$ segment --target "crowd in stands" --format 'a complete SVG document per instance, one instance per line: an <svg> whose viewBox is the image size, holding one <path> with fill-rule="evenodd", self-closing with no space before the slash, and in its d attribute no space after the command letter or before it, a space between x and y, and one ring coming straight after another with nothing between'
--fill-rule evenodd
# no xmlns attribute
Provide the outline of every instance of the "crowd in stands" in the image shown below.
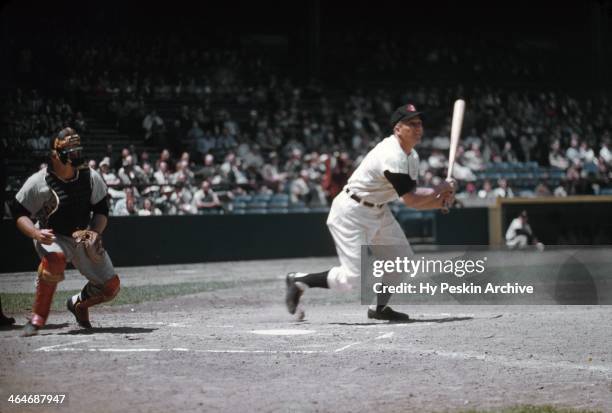
<svg viewBox="0 0 612 413"><path fill-rule="evenodd" d="M63 125L70 124L86 134L88 130L87 123L82 112L72 108L70 104L61 97L55 99L41 94L35 89L24 91L18 88L11 93L4 97L2 104L1 135L2 148L7 158L12 157L16 158L34 156L43 156L48 153L51 135L62 129Z"/></svg>
<svg viewBox="0 0 612 413"><path fill-rule="evenodd" d="M319 80L297 80L257 54L248 54L239 48L205 48L177 36L147 38L124 34L121 43L112 35L56 41L58 61L71 62L62 81L64 97L50 98L37 90L13 90L4 101L1 139L9 158L32 154L43 157L52 134L68 124L93 140L96 132L89 129L84 117L95 118L132 137L135 143L147 143L148 151L138 151L129 145L118 154L112 149L93 157L89 166L100 170L109 187L114 215L183 214L326 208L370 148L390 133L389 116L398 104L410 102L425 111L425 139L418 149L421 161L422 185L433 185L445 175L450 131L450 108L455 97L462 96L469 102L454 175L461 184L458 202L466 206L492 203L496 197L529 196L559 196L608 193L612 174L610 99L606 92L579 95L539 88L518 89L470 84L448 87L435 80L419 85L376 82L346 89L330 86ZM346 63L352 50L373 49L370 72L394 73L412 59L423 61L428 72L434 73L462 61L462 70L477 78L497 71L497 76L536 82L547 72L547 62L504 51L507 65L500 67L501 52L480 53L478 48L487 49L486 41L470 43L470 47L450 47L442 33L424 46L410 39L412 47L375 36L364 40L358 35L334 41L323 51ZM81 112L80 105L88 99L103 100L105 111Z"/></svg>

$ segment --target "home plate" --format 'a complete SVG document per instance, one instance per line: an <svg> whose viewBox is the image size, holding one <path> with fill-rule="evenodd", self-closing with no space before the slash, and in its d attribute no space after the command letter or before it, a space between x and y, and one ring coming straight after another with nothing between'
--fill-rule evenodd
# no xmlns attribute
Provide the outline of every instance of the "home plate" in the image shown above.
<svg viewBox="0 0 612 413"><path fill-rule="evenodd" d="M255 334L266 335L288 336L293 335L301 335L310 334L316 332L313 330L291 329L271 329L267 330L256 330L250 331Z"/></svg>

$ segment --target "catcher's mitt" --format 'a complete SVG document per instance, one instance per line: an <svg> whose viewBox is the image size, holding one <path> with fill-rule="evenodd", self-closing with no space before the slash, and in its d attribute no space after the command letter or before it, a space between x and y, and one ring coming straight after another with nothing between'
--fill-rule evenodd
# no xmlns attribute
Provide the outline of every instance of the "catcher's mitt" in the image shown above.
<svg viewBox="0 0 612 413"><path fill-rule="evenodd" d="M90 230L76 230L72 235L77 245L77 248L84 248L84 250L89 259L95 263L99 263L103 260L105 251L102 242L102 236L98 233L94 231Z"/></svg>

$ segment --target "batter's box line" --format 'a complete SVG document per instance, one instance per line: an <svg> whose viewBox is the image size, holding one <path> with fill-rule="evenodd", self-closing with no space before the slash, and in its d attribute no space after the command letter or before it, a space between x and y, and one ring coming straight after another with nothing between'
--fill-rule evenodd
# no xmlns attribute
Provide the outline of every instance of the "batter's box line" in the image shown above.
<svg viewBox="0 0 612 413"><path fill-rule="evenodd" d="M68 343L64 343L50 346L46 346L35 349L34 352L39 352L61 351L61 348L64 347L69 346L73 346L77 344L80 344L92 341L93 340L88 339L86 340L81 340Z"/></svg>
<svg viewBox="0 0 612 413"><path fill-rule="evenodd" d="M355 346L377 340L387 339L393 337L394 332L388 332L366 340L350 343L334 350L269 350L247 349L191 349L182 347L166 348L152 348L120 347L68 347L78 344L83 344L92 340L81 340L74 342L42 347L33 351L54 352L101 352L124 353L150 353L154 352L209 353L238 354L337 354Z"/></svg>
<svg viewBox="0 0 612 413"><path fill-rule="evenodd" d="M96 348L62 347L50 348L43 351L49 352L53 351L62 352L101 352L124 353L155 353L159 352L202 353L209 353L240 354L310 354L331 353L327 350L256 350L234 349L200 349L178 348L170 348L166 349L158 348Z"/></svg>
<svg viewBox="0 0 612 413"><path fill-rule="evenodd" d="M334 350L334 353L339 353L344 351L350 348L358 345L367 343L375 340L379 340L383 339L390 338L394 335L394 332L389 332L378 336L374 338L369 339L357 342L351 343L341 347Z"/></svg>

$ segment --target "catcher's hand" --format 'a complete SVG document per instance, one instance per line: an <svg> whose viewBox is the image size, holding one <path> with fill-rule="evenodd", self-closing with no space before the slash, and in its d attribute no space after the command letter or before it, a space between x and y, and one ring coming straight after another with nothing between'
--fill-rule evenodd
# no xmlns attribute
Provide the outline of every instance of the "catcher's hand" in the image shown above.
<svg viewBox="0 0 612 413"><path fill-rule="evenodd" d="M103 260L105 251L102 242L102 236L98 233L94 231L90 230L76 230L72 235L77 245L77 248L84 248L84 250L89 259L95 263L99 263Z"/></svg>

